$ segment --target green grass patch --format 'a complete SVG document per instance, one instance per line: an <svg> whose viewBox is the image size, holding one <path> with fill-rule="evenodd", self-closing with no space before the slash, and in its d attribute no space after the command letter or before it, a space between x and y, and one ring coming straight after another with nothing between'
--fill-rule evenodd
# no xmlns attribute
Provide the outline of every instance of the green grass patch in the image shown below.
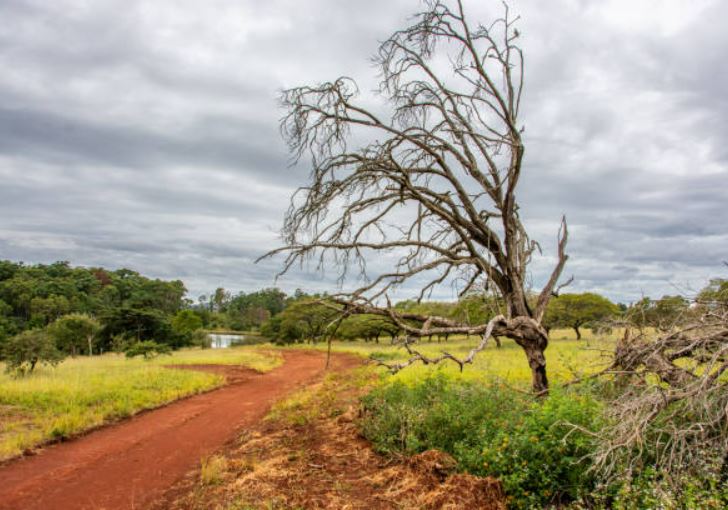
<svg viewBox="0 0 728 510"><path fill-rule="evenodd" d="M4 372L4 367L0 363L0 460L16 456L26 449L51 440L67 438L108 422L133 415L141 410L156 407L183 397L211 389L222 384L225 380L221 376L195 371L171 369L163 366L177 364L218 364L241 365L263 371L268 371L282 363L281 357L277 354L256 349L242 348L207 350L193 349L180 351L150 360L128 359L119 354L69 359L56 367L39 367L31 376L14 378Z"/></svg>
<svg viewBox="0 0 728 510"><path fill-rule="evenodd" d="M433 373L442 373L459 380L486 381L498 380L525 389L530 388L531 374L524 352L513 340L503 338L500 349L491 339L485 349L476 356L473 364L467 365L461 373L458 366L448 361L428 366L417 363L395 374L392 378L412 385ZM576 340L573 330L553 330L550 336L551 340L546 352L548 376L553 385L595 372L609 365L616 341L624 333L621 329L607 335L596 335L589 330L583 330L582 340ZM332 351L352 353L371 359L378 359L389 363L407 360L408 354L403 347L390 344L388 340L383 339L380 343L357 341L336 341L332 343ZM447 341L442 341L422 339L414 348L430 356L438 356L443 350L459 357L465 357L469 351L479 343L480 337L453 336ZM326 344L295 344L287 348L326 350Z"/></svg>

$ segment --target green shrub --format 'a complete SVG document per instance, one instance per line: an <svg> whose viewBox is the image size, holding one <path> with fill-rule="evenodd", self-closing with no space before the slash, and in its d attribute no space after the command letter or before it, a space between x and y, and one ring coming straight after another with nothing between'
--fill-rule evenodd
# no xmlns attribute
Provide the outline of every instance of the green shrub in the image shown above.
<svg viewBox="0 0 728 510"><path fill-rule="evenodd" d="M579 499L590 494L595 484L595 479L587 472L590 465L588 457L594 446L592 437L574 428L574 424L590 431L598 427L600 405L592 397L571 392L567 393L553 392L548 398L532 403L526 413L513 421L483 442L483 459L485 471L501 480L509 496L513 497L513 507L528 508L538 507L547 503L557 503Z"/></svg>
<svg viewBox="0 0 728 510"><path fill-rule="evenodd" d="M712 476L704 476L698 479L685 476L679 480L674 480L670 483L658 472L650 467L632 477L625 476L623 480L614 483L606 490L600 492L607 494L601 499L608 503L608 507L617 510L635 510L647 508L659 508L667 510L690 509L721 509L728 508L728 483Z"/></svg>
<svg viewBox="0 0 728 510"><path fill-rule="evenodd" d="M65 356L56 348L55 343L45 330L34 329L25 331L6 340L3 346L3 358L6 364L6 371L21 376L32 373L37 364L48 364L54 366L61 362Z"/></svg>
<svg viewBox="0 0 728 510"><path fill-rule="evenodd" d="M142 356L146 359L150 359L157 356L171 353L171 348L165 344L159 344L153 341L141 341L143 342L138 342L131 345L124 351L127 358L132 358L138 356Z"/></svg>
<svg viewBox="0 0 728 510"><path fill-rule="evenodd" d="M364 414L361 423L362 432L380 453L409 455L434 448L450 453L458 460L459 469L483 476L490 475L501 480L511 500L511 508L540 508L550 504L577 499L594 487L594 481L586 472L589 466L587 455L593 450L590 436L574 428L571 424L594 430L601 414L599 402L588 395L575 392L553 392L549 397L536 400L526 395L498 384L485 385L452 381L439 374L427 378L412 386L397 382L380 387L363 399Z"/></svg>

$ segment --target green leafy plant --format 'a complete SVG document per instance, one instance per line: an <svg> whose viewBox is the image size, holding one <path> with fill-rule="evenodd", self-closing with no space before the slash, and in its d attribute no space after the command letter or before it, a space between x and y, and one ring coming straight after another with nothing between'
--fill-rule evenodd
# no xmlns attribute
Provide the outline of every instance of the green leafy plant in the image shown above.
<svg viewBox="0 0 728 510"><path fill-rule="evenodd" d="M138 356L142 356L146 359L151 359L157 356L171 353L171 348L165 344L159 344L153 341L141 341L133 344L126 349L125 354L127 358L132 358Z"/></svg>
<svg viewBox="0 0 728 510"><path fill-rule="evenodd" d="M595 430L601 413L598 401L585 392L554 392L546 399L536 399L499 384L484 385L450 380L442 374L437 374L410 386L397 382L378 388L363 399L364 414L361 423L362 432L380 453L409 455L433 448L450 453L458 461L459 469L480 475L495 476L502 481L511 501L511 508L538 508L551 504L576 500L594 488L595 480L587 472L589 465L588 455L593 447L591 437L573 426Z"/></svg>

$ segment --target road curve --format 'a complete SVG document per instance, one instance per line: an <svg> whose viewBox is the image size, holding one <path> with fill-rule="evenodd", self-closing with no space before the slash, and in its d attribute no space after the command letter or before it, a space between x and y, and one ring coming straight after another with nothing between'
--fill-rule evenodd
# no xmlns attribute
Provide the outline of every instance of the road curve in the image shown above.
<svg viewBox="0 0 728 510"><path fill-rule="evenodd" d="M261 419L268 411L272 403L299 387L313 382L323 376L325 354L313 351L285 351L283 365L266 374L260 374L251 370L220 366L195 368L224 372L228 377L228 384L219 389L175 402L158 409L142 413L127 420L95 431L74 440L44 448L36 455L21 458L0 467L0 510L56 510L75 509L115 510L142 509L149 505L205 457L236 438L241 430ZM352 356L334 355L333 369L345 369L361 363Z"/></svg>

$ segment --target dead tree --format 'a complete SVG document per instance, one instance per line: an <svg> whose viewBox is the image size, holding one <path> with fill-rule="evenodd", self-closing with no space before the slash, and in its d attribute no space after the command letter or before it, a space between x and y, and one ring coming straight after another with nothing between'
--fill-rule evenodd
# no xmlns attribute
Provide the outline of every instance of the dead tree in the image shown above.
<svg viewBox="0 0 728 510"><path fill-rule="evenodd" d="M282 230L285 246L268 254L286 253L283 274L295 265L313 257L321 267L339 267L342 280L353 267L366 282L354 291L337 296L337 302L350 313L376 314L388 317L409 339L438 334L483 334L482 342L463 360L446 353L433 360L416 351L409 340L404 342L412 356L408 363L390 367L395 370L417 361L431 363L449 359L461 365L469 363L491 335L512 338L523 348L532 371L532 388L539 393L548 389L544 352L549 340L541 320L566 262L567 229L564 219L558 236L558 261L533 305L527 298L527 266L539 245L529 237L519 215L517 194L525 153L519 116L524 79L523 55L517 43L520 34L506 4L502 16L487 26L469 23L461 2L432 1L414 18L411 26L396 32L381 44L374 59L381 73L380 93L391 109L386 114L360 104L356 82L349 78L283 91L280 103L287 111L280 127L295 161L310 154L313 163L309 184L295 193ZM420 282L420 299L454 277L462 278L462 294L477 284L498 291L506 305L506 312L485 324L472 326L445 318L396 312L386 299L393 287ZM391 270L371 269L373 259L384 260L384 253L397 255Z"/></svg>
<svg viewBox="0 0 728 510"><path fill-rule="evenodd" d="M624 476L649 464L669 479L678 481L680 475L686 473L703 478L710 474L728 479L728 381L725 376L728 366L728 314L724 311L708 311L702 317L657 338L642 334L632 338L629 327L616 349L613 364L603 372L612 376L618 389L615 399L607 407L608 426L598 434L601 445L595 456L595 465L607 478Z"/></svg>

